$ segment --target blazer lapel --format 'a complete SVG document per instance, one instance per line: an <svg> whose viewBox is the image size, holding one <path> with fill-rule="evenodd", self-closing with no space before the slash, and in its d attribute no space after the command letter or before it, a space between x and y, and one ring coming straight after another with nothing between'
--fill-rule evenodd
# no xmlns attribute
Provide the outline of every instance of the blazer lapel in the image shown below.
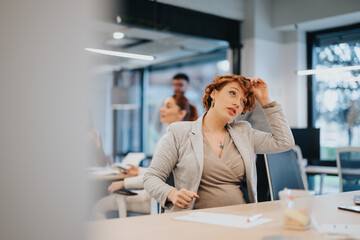
<svg viewBox="0 0 360 240"><path fill-rule="evenodd" d="M194 152L200 168L200 172L202 173L203 169L203 143L202 124L204 113L202 116L192 123L192 129L190 133L189 134L189 138L190 138L193 149Z"/></svg>

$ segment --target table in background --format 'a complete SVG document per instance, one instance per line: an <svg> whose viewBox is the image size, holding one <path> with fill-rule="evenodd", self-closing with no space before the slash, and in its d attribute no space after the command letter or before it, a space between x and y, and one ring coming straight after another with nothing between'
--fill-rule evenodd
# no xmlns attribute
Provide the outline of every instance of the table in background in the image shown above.
<svg viewBox="0 0 360 240"><path fill-rule="evenodd" d="M89 175L89 180L102 181L116 181L125 179L127 176L123 174L110 174L106 175Z"/></svg>
<svg viewBox="0 0 360 240"><path fill-rule="evenodd" d="M320 187L319 194L321 195L323 191L324 179L326 175L338 176L338 171L337 167L329 166L316 166L310 165L305 168L308 178L308 183L310 191L311 190L315 190L314 178L316 175L320 175Z"/></svg>
<svg viewBox="0 0 360 240"><path fill-rule="evenodd" d="M108 188L110 184L114 181L117 181L122 180L128 177L127 175L121 173L117 174L96 175L94 174L89 173L88 175L90 194L90 198L91 197L89 200L90 206L93 206L96 202L97 201L102 198L109 195Z"/></svg>
<svg viewBox="0 0 360 240"><path fill-rule="evenodd" d="M156 240L167 239L165 240L204 239L208 240L215 239L263 239L264 236L277 235L285 235L301 237L305 239L321 239L321 234L313 228L305 231L293 230L284 229L282 222L282 214L281 201L274 201L272 202L266 202L238 205L226 207L213 208L155 215L142 216L122 219L112 219L92 222L88 223L86 233L88 240L116 240L121 239L144 240ZM353 199L353 195L360 194L360 191L356 191L329 195L314 196L310 197L313 204L313 213L320 224L326 223L343 224L360 224L360 214L336 209L340 205L354 205ZM174 220L174 217L188 214L195 211L202 211L216 213L251 216L262 212L264 218L270 218L274 221L248 229L244 229L228 227L199 223ZM300 201L303 199L295 199L295 201Z"/></svg>

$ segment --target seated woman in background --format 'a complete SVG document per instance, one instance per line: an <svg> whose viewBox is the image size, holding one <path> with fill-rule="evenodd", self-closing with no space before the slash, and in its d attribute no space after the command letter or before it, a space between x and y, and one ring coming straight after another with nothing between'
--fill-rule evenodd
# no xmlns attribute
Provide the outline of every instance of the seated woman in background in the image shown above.
<svg viewBox="0 0 360 240"><path fill-rule="evenodd" d="M217 76L213 82L206 87L203 99L203 105L206 111L196 122L181 122L170 125L167 134L158 142L151 164L144 177L144 188L168 211L176 211L190 209L197 209L242 204L249 202L256 202L256 190L257 180L255 164L256 153L271 153L285 151L291 149L294 145L293 137L280 105L270 100L268 86L261 78L250 79L240 75ZM256 98L261 105L271 129L271 134L254 130L248 122L244 121L237 122L233 121L238 114L242 114L253 109ZM165 182L171 171L174 175L175 187L169 186ZM240 187L244 181L246 179L246 188Z"/></svg>
<svg viewBox="0 0 360 240"><path fill-rule="evenodd" d="M133 190L138 194L133 196L127 196L119 194L113 194L99 200L94 206L92 210L92 220L106 219L106 212L118 210L119 212L119 217L126 217L127 211L146 214L150 214L151 199L150 195L144 190ZM185 96L181 94L175 94L167 99L164 103L164 105L161 109L161 122L168 124L179 121L195 121L198 117L195 106L191 105ZM143 188L143 178L146 168L138 167L131 165L129 169L123 173L129 176L123 180L113 182L109 185L108 190L111 193L121 189Z"/></svg>

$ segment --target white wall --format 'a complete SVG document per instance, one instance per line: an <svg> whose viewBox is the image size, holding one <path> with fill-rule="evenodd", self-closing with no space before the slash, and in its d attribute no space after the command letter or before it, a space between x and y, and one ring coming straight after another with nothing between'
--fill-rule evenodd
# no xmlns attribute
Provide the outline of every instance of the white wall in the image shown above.
<svg viewBox="0 0 360 240"><path fill-rule="evenodd" d="M286 33L274 30L271 25L271 1L267 0L255 0L253 1L247 1L245 5L246 9L246 14L242 29L243 42L242 61L241 70L245 76L254 77L252 76L263 78L269 85L271 98L277 101L283 106L285 114L291 126L299 126L306 118L306 105L299 104L305 98L306 100L306 94L299 99L295 96L301 96L298 92L298 82L294 71L297 69L298 59L297 39L295 38L291 41L286 41Z"/></svg>
<svg viewBox="0 0 360 240"><path fill-rule="evenodd" d="M282 59L281 66L282 70L281 75L281 82L283 86L283 91L284 105L286 109L288 119L291 126L301 128L307 127L307 82L306 77L301 77L296 75L295 71L299 69L306 69L306 56L305 33L300 31L295 31L291 32L286 32L280 33L283 35L282 52Z"/></svg>
<svg viewBox="0 0 360 240"><path fill-rule="evenodd" d="M52 1L2 0L0 10L0 32L1 36L0 53L0 112L1 116L0 129L0 239L10 239L14 240L31 239L43 240L84 239L84 222L88 205L85 169L86 109L87 61L83 45L88 38L86 21L89 1Z"/></svg>
<svg viewBox="0 0 360 240"><path fill-rule="evenodd" d="M360 1L356 0L345 0L341 1L337 0L300 0L302 1L294 0L272 0L272 26L275 28L293 27L294 24L307 23L311 24L322 19L326 19L325 26L318 25L318 27L327 27L334 24L346 24L360 22L359 14L360 10ZM336 22L331 20L335 17L344 15L344 18L335 18ZM355 14L351 21L346 15L348 15Z"/></svg>

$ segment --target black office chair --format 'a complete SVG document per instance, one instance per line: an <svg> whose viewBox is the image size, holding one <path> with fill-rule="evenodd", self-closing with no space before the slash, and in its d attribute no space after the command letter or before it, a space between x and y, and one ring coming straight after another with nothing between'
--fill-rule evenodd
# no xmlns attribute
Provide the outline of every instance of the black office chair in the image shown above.
<svg viewBox="0 0 360 240"><path fill-rule="evenodd" d="M297 155L294 149L284 152L272 154L264 154L265 158L265 162L267 171L270 193L271 200L279 200L278 192L285 188L292 189L305 189L304 184L302 179Z"/></svg>
<svg viewBox="0 0 360 240"><path fill-rule="evenodd" d="M271 200L270 195L268 180L268 178L265 161L264 156L264 154L257 154L256 162L257 180L257 198L258 202L270 201Z"/></svg>
<svg viewBox="0 0 360 240"><path fill-rule="evenodd" d="M174 177L172 172L171 172L166 180L166 183L171 186L175 187ZM163 213L165 212L165 208L162 207L160 203L156 202L157 206L157 209L158 213Z"/></svg>

